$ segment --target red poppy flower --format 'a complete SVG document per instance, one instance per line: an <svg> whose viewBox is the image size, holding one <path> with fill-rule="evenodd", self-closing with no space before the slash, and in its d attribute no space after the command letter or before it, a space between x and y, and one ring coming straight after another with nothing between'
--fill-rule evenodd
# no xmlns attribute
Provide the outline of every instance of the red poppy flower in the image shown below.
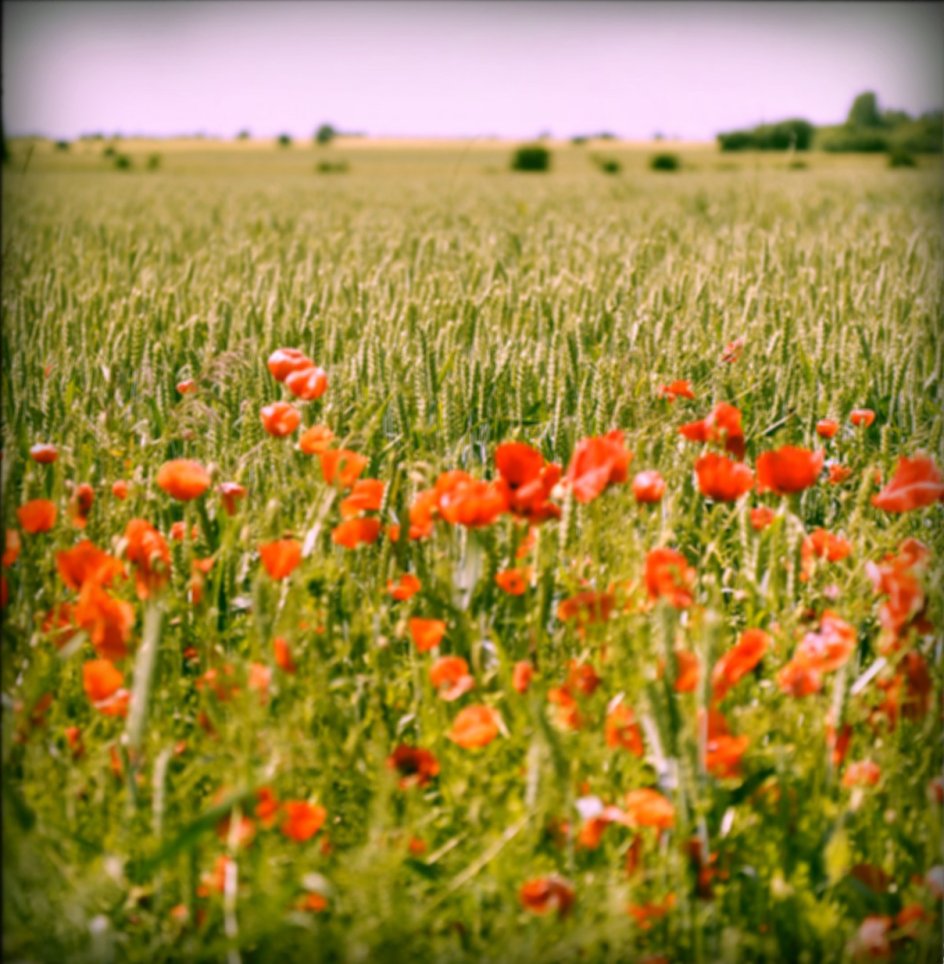
<svg viewBox="0 0 944 964"><path fill-rule="evenodd" d="M14 529L6 529L4 547L2 558L2 566L6 568L10 567L14 564L20 553L22 544L18 531Z"/></svg>
<svg viewBox="0 0 944 964"><path fill-rule="evenodd" d="M286 387L297 397L305 401L312 401L321 397L328 388L327 376L324 370L319 367L312 365L309 367L295 370L288 375L285 380Z"/></svg>
<svg viewBox="0 0 944 964"><path fill-rule="evenodd" d="M446 701L454 701L474 688L475 682L473 677L469 674L467 661L457 656L442 656L431 667L429 673L431 683L439 692L439 696Z"/></svg>
<svg viewBox="0 0 944 964"><path fill-rule="evenodd" d="M284 835L298 842L305 842L313 837L323 826L327 816L327 812L324 807L299 800L288 800L283 803L284 819L280 829Z"/></svg>
<svg viewBox="0 0 944 964"><path fill-rule="evenodd" d="M733 461L723 456L713 453L706 453L697 459L695 466L700 492L715 501L735 501L751 489L754 483L753 473L746 464Z"/></svg>
<svg viewBox="0 0 944 964"><path fill-rule="evenodd" d="M90 483L80 483L75 488L70 504L73 525L79 528L85 528L94 500L94 491Z"/></svg>
<svg viewBox="0 0 944 964"><path fill-rule="evenodd" d="M581 503L589 503L599 496L608 486L625 482L633 454L626 449L624 442L624 433L620 430L613 430L604 436L585 438L578 442L567 471L566 480L573 490L574 498Z"/></svg>
<svg viewBox="0 0 944 964"><path fill-rule="evenodd" d="M615 596L609 592L599 592L591 590L586 590L563 600L559 604L557 610L557 618L563 621L574 620L581 627L587 625L607 621L615 605Z"/></svg>
<svg viewBox="0 0 944 964"><path fill-rule="evenodd" d="M693 602L692 589L694 585L695 573L680 552L666 548L658 548L650 551L646 559L645 579L648 595L653 601L662 598L678 609L685 608Z"/></svg>
<svg viewBox="0 0 944 964"><path fill-rule="evenodd" d="M863 760L849 764L842 777L842 787L849 788L860 786L875 786L881 778L881 768L871 760Z"/></svg>
<svg viewBox="0 0 944 964"><path fill-rule="evenodd" d="M738 360L746 343L745 336L740 336L728 343L727 343L722 354L721 361L726 364L732 364Z"/></svg>
<svg viewBox="0 0 944 964"><path fill-rule="evenodd" d="M803 539L801 547L802 571L800 580L807 581L812 571L814 558L824 558L831 562L841 561L849 556L852 551L852 545L843 537L831 533L819 527Z"/></svg>
<svg viewBox="0 0 944 964"><path fill-rule="evenodd" d="M115 576L124 575L124 570L119 560L101 550L88 540L84 540L71 549L56 552L56 566L62 580L70 589L79 590L87 581L94 581L104 586L108 585Z"/></svg>
<svg viewBox="0 0 944 964"><path fill-rule="evenodd" d="M432 619L413 617L409 621L409 629L418 651L425 652L433 649L438 646L446 631L446 625L444 621L437 619Z"/></svg>
<svg viewBox="0 0 944 964"><path fill-rule="evenodd" d="M294 348L281 348L274 351L267 360L267 366L271 374L280 382L284 382L292 372L311 367L314 363L299 350Z"/></svg>
<svg viewBox="0 0 944 964"><path fill-rule="evenodd" d="M58 451L54 445L46 443L39 443L31 447L29 451L30 457L39 464L49 464L55 462L58 457Z"/></svg>
<svg viewBox="0 0 944 964"><path fill-rule="evenodd" d="M270 577L276 580L281 580L287 578L301 562L301 545L295 539L283 539L264 544L259 547L260 556L264 566Z"/></svg>
<svg viewBox="0 0 944 964"><path fill-rule="evenodd" d="M277 401L263 407L260 412L261 421L266 432L275 437L283 437L289 435L297 429L301 420L300 412L291 404L283 401Z"/></svg>
<svg viewBox="0 0 944 964"><path fill-rule="evenodd" d="M674 824L675 813L673 804L660 793L650 788L641 788L627 793L625 811L629 825L634 827L645 826L651 826L663 830L670 829Z"/></svg>
<svg viewBox="0 0 944 964"><path fill-rule="evenodd" d="M524 694L529 688L534 675L534 668L530 662L526 660L515 662L512 675L512 687L520 694Z"/></svg>
<svg viewBox="0 0 944 964"><path fill-rule="evenodd" d="M825 439L831 439L836 435L840 427L838 421L831 419L824 419L816 422L816 431L819 436Z"/></svg>
<svg viewBox="0 0 944 964"><path fill-rule="evenodd" d="M127 715L130 694L122 688L124 676L108 659L91 660L83 664L83 687L88 698L96 708L105 715L122 717Z"/></svg>
<svg viewBox="0 0 944 964"><path fill-rule="evenodd" d="M340 502L339 508L343 519L352 519L360 513L367 511L379 511L383 500L385 485L383 481L376 479L360 479L354 483L351 493Z"/></svg>
<svg viewBox="0 0 944 964"><path fill-rule="evenodd" d="M440 771L439 764L432 752L426 749L400 744L387 760L387 767L397 771L401 777L399 783L400 789L406 789L412 786L426 786Z"/></svg>
<svg viewBox="0 0 944 964"><path fill-rule="evenodd" d="M169 580L171 565L170 550L162 535L144 519L136 518L129 521L124 533L125 547L124 555L135 567L136 586L138 597L144 600L159 589Z"/></svg>
<svg viewBox="0 0 944 964"><path fill-rule="evenodd" d="M374 543L380 535L381 523L379 519L364 517L348 519L333 529L331 538L333 543L348 549L355 549L358 545Z"/></svg>
<svg viewBox="0 0 944 964"><path fill-rule="evenodd" d="M633 480L632 486L634 497L638 503L655 503L661 501L666 488L666 483L658 471L654 470L646 470L636 474Z"/></svg>
<svg viewBox="0 0 944 964"><path fill-rule="evenodd" d="M450 730L446 735L448 739L465 749L480 748L492 742L499 732L499 718L497 712L490 707L482 705L474 705L465 708L458 713Z"/></svg>
<svg viewBox="0 0 944 964"><path fill-rule="evenodd" d="M247 495L246 489L241 485L235 482L230 481L221 483L218 489L224 509L229 516L233 516L237 509L237 502L242 499Z"/></svg>
<svg viewBox="0 0 944 964"><path fill-rule="evenodd" d="M29 534L36 534L48 531L52 528L56 520L57 510L55 504L48 500L38 499L27 502L17 509L17 517L23 530Z"/></svg>
<svg viewBox="0 0 944 964"><path fill-rule="evenodd" d="M682 649L676 649L675 654L677 666L677 674L673 689L678 693L692 692L696 689L700 673L700 664L696 654Z"/></svg>
<svg viewBox="0 0 944 964"><path fill-rule="evenodd" d="M182 501L190 501L202 495L210 485L210 477L208 471L199 463L191 460L179 459L165 462L158 472L156 479L158 486L173 498Z"/></svg>
<svg viewBox="0 0 944 964"><path fill-rule="evenodd" d="M855 647L856 635L854 628L827 609L822 615L818 632L809 632L804 635L794 655L794 662L821 673L833 671L846 663Z"/></svg>
<svg viewBox="0 0 944 964"><path fill-rule="evenodd" d="M127 481L118 479L114 482L111 490L114 497L123 502L127 497L129 492L129 487Z"/></svg>
<svg viewBox="0 0 944 964"><path fill-rule="evenodd" d="M751 526L757 531L761 531L773 523L776 517L776 513L768 507L763 506L751 509L749 514Z"/></svg>
<svg viewBox="0 0 944 964"><path fill-rule="evenodd" d="M169 536L174 541L183 541L186 536L186 527L184 521L176 521L171 525Z"/></svg>
<svg viewBox="0 0 944 964"><path fill-rule="evenodd" d="M519 900L524 908L534 914L543 915L554 912L561 918L569 915L575 900L575 894L573 886L569 881L556 875L551 875L526 881L519 890Z"/></svg>
<svg viewBox="0 0 944 964"><path fill-rule="evenodd" d="M419 579L412 573L406 573L401 575L397 581L389 580L387 583L387 591L396 601L407 601L421 589L421 584Z"/></svg>
<svg viewBox="0 0 944 964"><path fill-rule="evenodd" d="M297 668L292 656L290 645L284 637L278 636L273 639L273 648L274 660L277 666L283 671L289 674L294 674Z"/></svg>
<svg viewBox="0 0 944 964"><path fill-rule="evenodd" d="M780 495L796 493L815 484L823 467L824 455L823 450L811 451L800 447L784 446L779 449L761 454L757 461L757 478L759 492L770 490Z"/></svg>
<svg viewBox="0 0 944 964"><path fill-rule="evenodd" d="M352 487L368 463L368 459L356 452L346 449L327 449L320 454L320 463L325 484L336 485L341 488L348 489Z"/></svg>
<svg viewBox="0 0 944 964"><path fill-rule="evenodd" d="M511 595L522 595L527 589L531 574L529 569L509 569L497 573L495 577L496 583L503 591Z"/></svg>
<svg viewBox="0 0 944 964"><path fill-rule="evenodd" d="M819 671L808 665L794 661L790 661L780 670L777 676L778 683L782 692L798 697L803 697L819 692L822 686L822 677Z"/></svg>
<svg viewBox="0 0 944 964"><path fill-rule="evenodd" d="M561 476L561 467L554 463L546 463L540 452L523 443L511 442L499 445L495 455L496 467L509 492L509 508L512 513L537 523L560 516L560 508L549 501L551 493Z"/></svg>
<svg viewBox="0 0 944 964"><path fill-rule="evenodd" d="M707 733L705 752L705 768L714 776L721 778L736 777L740 775L740 762L749 745L749 736L735 736L730 733L724 716L718 710L708 710Z"/></svg>
<svg viewBox="0 0 944 964"><path fill-rule="evenodd" d="M852 470L837 463L831 463L828 467L828 482L833 485L841 484L849 478L852 474Z"/></svg>
<svg viewBox="0 0 944 964"><path fill-rule="evenodd" d="M660 386L658 394L672 402L677 398L681 398L694 399L695 397L691 382L687 380L676 380L669 384Z"/></svg>
<svg viewBox="0 0 944 964"><path fill-rule="evenodd" d="M688 440L697 442L723 444L724 448L739 459L743 457L745 450L745 443L740 412L735 406L722 402L717 404L711 413L703 419L680 426L678 430Z"/></svg>
<svg viewBox="0 0 944 964"><path fill-rule="evenodd" d="M606 745L613 748L622 748L639 757L643 756L644 748L641 731L635 720L635 716L631 708L624 703L620 702L609 711L606 717L604 728Z"/></svg>
<svg viewBox="0 0 944 964"><path fill-rule="evenodd" d="M498 517L509 509L510 499L508 485L502 480L489 482L475 479L463 472L450 472L443 474L437 482L438 507L441 518L453 525L459 524L471 528L482 527L492 524Z"/></svg>
<svg viewBox="0 0 944 964"><path fill-rule="evenodd" d="M94 580L84 582L74 613L75 624L86 631L99 656L109 660L123 659L127 654L127 646L135 620L134 607L129 603L112 597Z"/></svg>
<svg viewBox="0 0 944 964"><path fill-rule="evenodd" d="M428 489L417 494L410 507L409 514L410 519L409 536L411 540L426 538L432 534L435 519L438 515L439 495L435 489Z"/></svg>
<svg viewBox="0 0 944 964"><path fill-rule="evenodd" d="M850 422L854 425L868 427L872 425L876 416L874 411L870 409L855 409L850 412Z"/></svg>
<svg viewBox="0 0 944 964"><path fill-rule="evenodd" d="M872 500L872 504L883 511L898 513L925 507L944 500L944 478L938 468L929 457L919 454L910 459L905 457L900 458L895 474L885 487Z"/></svg>
<svg viewBox="0 0 944 964"><path fill-rule="evenodd" d="M299 448L304 454L315 455L327 451L334 438L333 430L324 425L316 425L310 427L303 432L299 439Z"/></svg>
<svg viewBox="0 0 944 964"><path fill-rule="evenodd" d="M758 665L770 645L770 636L761 629L748 629L742 633L735 645L716 661L712 676L713 692L715 700L722 700L727 692Z"/></svg>
<svg viewBox="0 0 944 964"><path fill-rule="evenodd" d="M667 915L677 902L674 894L670 893L661 901L654 901L643 904L630 903L627 907L627 913L634 918L641 930L649 930L652 926L651 921L658 920Z"/></svg>

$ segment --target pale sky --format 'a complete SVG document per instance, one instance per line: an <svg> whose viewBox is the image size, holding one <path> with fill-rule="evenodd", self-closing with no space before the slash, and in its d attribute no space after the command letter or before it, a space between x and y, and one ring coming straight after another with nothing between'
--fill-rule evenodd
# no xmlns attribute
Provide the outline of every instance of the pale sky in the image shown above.
<svg viewBox="0 0 944 964"><path fill-rule="evenodd" d="M648 138L655 133L707 140L720 131L799 115L819 124L842 121L856 93L876 90L881 107L919 112L944 107L944 5L937 3L590 2L522 0L344 0L340 2L199 2L91 2L3 2L2 112L7 135L34 133L69 139L89 132L166 135L197 133L229 137L245 127L258 137L284 133L307 138L320 123L376 135L531 137L544 130L560 137L607 130L627 139Z"/></svg>

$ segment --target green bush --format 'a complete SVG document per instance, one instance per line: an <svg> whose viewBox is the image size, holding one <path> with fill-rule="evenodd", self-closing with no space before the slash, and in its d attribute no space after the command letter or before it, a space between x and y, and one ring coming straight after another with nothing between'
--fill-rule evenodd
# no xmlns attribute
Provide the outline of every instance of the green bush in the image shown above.
<svg viewBox="0 0 944 964"><path fill-rule="evenodd" d="M549 170L551 157L549 150L540 144L530 144L519 147L515 152L512 158L511 165L512 170L526 172L544 172Z"/></svg>
<svg viewBox="0 0 944 964"><path fill-rule="evenodd" d="M59 140L55 142L55 150L62 152L68 152L70 148L70 142L66 140Z"/></svg>
<svg viewBox="0 0 944 964"><path fill-rule="evenodd" d="M794 149L800 151L808 150L812 145L815 129L812 124L802 119L790 119L778 123L761 125L751 129L723 133L716 135L722 151L755 150L785 150Z"/></svg>
<svg viewBox="0 0 944 964"><path fill-rule="evenodd" d="M129 170L132 166L132 160L127 154L117 154L114 158L114 165L117 170Z"/></svg>
<svg viewBox="0 0 944 964"><path fill-rule="evenodd" d="M249 129L242 129L235 135L235 139L239 141L249 140L251 136Z"/></svg>
<svg viewBox="0 0 944 964"><path fill-rule="evenodd" d="M868 153L880 153L889 149L889 135L882 130L871 128L855 128L844 126L820 128L817 134L816 145L820 150L836 153L849 153L853 152Z"/></svg>
<svg viewBox="0 0 944 964"><path fill-rule="evenodd" d="M613 175L619 174L622 170L622 166L619 161L613 158L594 158L594 161L601 172Z"/></svg>
<svg viewBox="0 0 944 964"><path fill-rule="evenodd" d="M109 145L104 148L102 152L102 156L106 158L111 158L116 155L116 151L114 146Z"/></svg>
<svg viewBox="0 0 944 964"><path fill-rule="evenodd" d="M346 173L349 169L349 164L345 161L321 161L316 166L316 172L322 174Z"/></svg>
<svg viewBox="0 0 944 964"><path fill-rule="evenodd" d="M152 171L160 169L162 159L160 154L150 154L147 160L146 165L147 169Z"/></svg>
<svg viewBox="0 0 944 964"><path fill-rule="evenodd" d="M906 167L913 168L917 166L917 162L914 156L907 150L900 146L893 146L889 151L888 163L889 167L896 168Z"/></svg>
<svg viewBox="0 0 944 964"><path fill-rule="evenodd" d="M278 146L285 148L292 146L292 139L290 135L283 133L278 136L277 141Z"/></svg>
<svg viewBox="0 0 944 964"><path fill-rule="evenodd" d="M661 153L655 155L650 159L649 168L655 171L677 171L680 167L680 160L678 156L672 153Z"/></svg>
<svg viewBox="0 0 944 964"><path fill-rule="evenodd" d="M336 130L331 124L322 124L317 130L314 136L315 142L321 146L327 146L338 135Z"/></svg>

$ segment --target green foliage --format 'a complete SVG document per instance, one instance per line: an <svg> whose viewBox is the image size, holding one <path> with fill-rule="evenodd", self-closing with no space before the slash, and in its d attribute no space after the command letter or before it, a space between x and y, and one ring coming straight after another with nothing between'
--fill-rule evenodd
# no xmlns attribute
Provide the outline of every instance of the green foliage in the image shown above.
<svg viewBox="0 0 944 964"><path fill-rule="evenodd" d="M122 153L114 154L114 159L113 161L115 169L124 171L129 170L133 167L133 162L130 156Z"/></svg>
<svg viewBox="0 0 944 964"><path fill-rule="evenodd" d="M856 128L878 128L884 126L882 117L879 113L877 95L869 90L856 96L851 106L845 122L847 127Z"/></svg>
<svg viewBox="0 0 944 964"><path fill-rule="evenodd" d="M147 157L146 166L147 170L154 171L158 170L161 166L162 158L159 153L152 153Z"/></svg>
<svg viewBox="0 0 944 964"><path fill-rule="evenodd" d="M317 173L326 174L333 174L346 173L350 170L348 162L344 160L339 161L320 161L315 168Z"/></svg>
<svg viewBox="0 0 944 964"><path fill-rule="evenodd" d="M820 128L817 132L815 145L820 150L837 153L848 152L871 153L879 153L888 150L889 144L889 135L886 131L875 128L852 128L844 126Z"/></svg>
<svg viewBox="0 0 944 964"><path fill-rule="evenodd" d="M321 146L326 146L337 137L338 133L334 127L330 124L321 124L314 135L315 142Z"/></svg>
<svg viewBox="0 0 944 964"><path fill-rule="evenodd" d="M895 145L889 151L889 167L896 168L906 167L912 168L917 166L917 162L914 156L907 150L901 146Z"/></svg>
<svg viewBox="0 0 944 964"><path fill-rule="evenodd" d="M70 142L65 140L57 140L54 145L55 149L60 152L68 152L70 149Z"/></svg>
<svg viewBox="0 0 944 964"><path fill-rule="evenodd" d="M613 175L619 174L622 170L622 166L618 159L610 157L597 157L593 157L593 162L602 173Z"/></svg>
<svg viewBox="0 0 944 964"><path fill-rule="evenodd" d="M528 172L545 172L550 169L551 153L544 145L534 144L528 144L517 148L512 157L511 164L511 169L515 171Z"/></svg>
<svg viewBox="0 0 944 964"><path fill-rule="evenodd" d="M813 140L814 128L808 121L800 119L791 119L777 123L760 125L755 128L718 134L717 139L722 151L760 150L767 151L776 151L793 150L805 151L809 149Z"/></svg>
<svg viewBox="0 0 944 964"><path fill-rule="evenodd" d="M278 136L276 140L278 146L282 148L286 148L291 147L292 143L292 138L289 134L283 133Z"/></svg>
<svg viewBox="0 0 944 964"><path fill-rule="evenodd" d="M243 141L251 139L251 132L247 129L241 129L235 136L236 141Z"/></svg>
<svg viewBox="0 0 944 964"><path fill-rule="evenodd" d="M662 152L651 157L649 163L650 170L670 172L676 171L680 168L681 164L680 158L675 153Z"/></svg>

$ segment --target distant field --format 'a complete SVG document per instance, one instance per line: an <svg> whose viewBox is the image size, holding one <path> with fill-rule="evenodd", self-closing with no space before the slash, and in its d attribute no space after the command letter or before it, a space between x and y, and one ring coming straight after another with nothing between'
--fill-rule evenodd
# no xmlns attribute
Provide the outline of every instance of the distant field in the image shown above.
<svg viewBox="0 0 944 964"><path fill-rule="evenodd" d="M941 161L890 171L885 157L722 155L710 144L554 144L549 174L511 173L511 143L394 144L342 139L333 145L117 141L133 167L116 171L96 141L62 151L17 140L3 178L2 371L3 655L4 956L12 961L752 961L939 960L942 923L942 483L933 468L901 513L872 503L895 476L901 455L943 460ZM302 402L266 368L271 352L297 347L327 374L327 392ZM809 478L770 484L764 455L787 445L824 453ZM361 485L297 442L315 424L331 429L330 449L362 454ZM728 501L693 470L710 453L741 463L746 486ZM278 399L296 404L301 424L283 438L268 434L259 411ZM176 458L201 463L190 500L158 470ZM286 539L302 552L281 579L272 575L269 545ZM501 442L528 443L512 460L533 485L528 509ZM665 491L650 503L632 481L641 470L658 471ZM678 173L650 171L649 157L667 149L682 157ZM116 562L60 556L87 539ZM48 528L23 510L34 499L56 507ZM227 512L217 486L226 481L246 490ZM728 415L702 423L722 401L738 408L742 434ZM405 573L420 583L409 599L391 593ZM592 157L619 159L620 174L600 173ZM344 173L316 173L322 160L349 164Z"/></svg>

